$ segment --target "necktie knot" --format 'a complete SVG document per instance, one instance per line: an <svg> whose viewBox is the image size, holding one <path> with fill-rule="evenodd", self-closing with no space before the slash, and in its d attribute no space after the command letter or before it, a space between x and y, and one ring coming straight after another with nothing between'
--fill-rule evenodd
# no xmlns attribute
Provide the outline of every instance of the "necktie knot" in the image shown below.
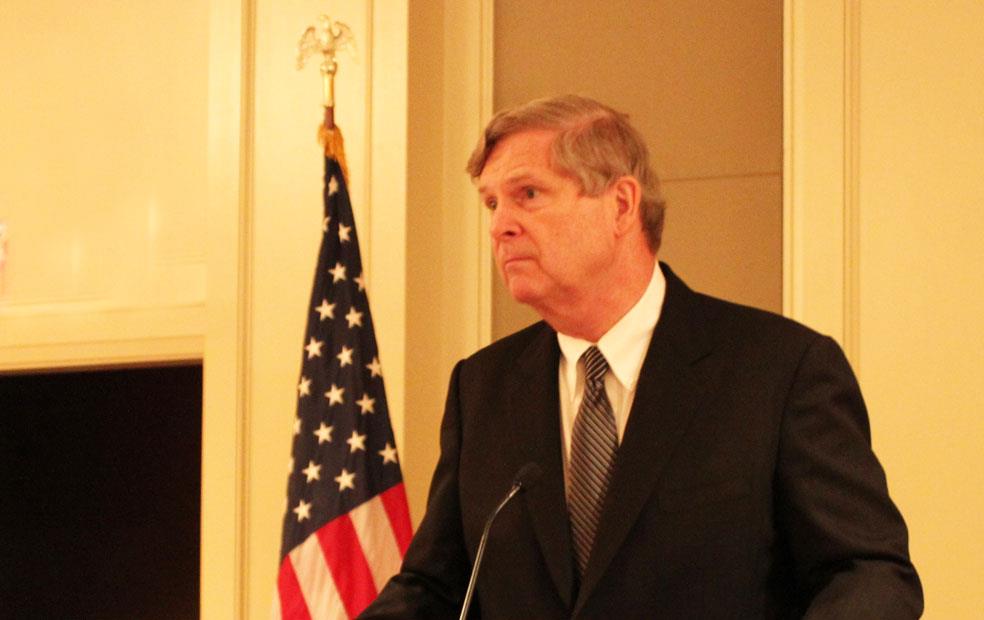
<svg viewBox="0 0 984 620"><path fill-rule="evenodd" d="M585 379L589 382L603 382L605 373L609 370L609 366L604 356L596 346L592 346L584 352L581 358L584 364L585 370Z"/></svg>

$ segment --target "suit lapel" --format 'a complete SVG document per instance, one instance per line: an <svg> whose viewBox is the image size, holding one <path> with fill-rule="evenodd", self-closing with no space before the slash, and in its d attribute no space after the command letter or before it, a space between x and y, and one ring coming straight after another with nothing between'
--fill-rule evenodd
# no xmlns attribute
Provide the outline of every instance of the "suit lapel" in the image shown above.
<svg viewBox="0 0 984 620"><path fill-rule="evenodd" d="M545 326L519 358L509 396L510 414L515 442L522 460L517 467L529 462L538 464L543 472L539 482L524 494L536 536L555 585L566 606L570 607L572 600L573 578L572 554L565 496L562 447L560 429L559 396L557 384L559 351L555 332Z"/></svg>
<svg viewBox="0 0 984 620"><path fill-rule="evenodd" d="M630 415L622 443L618 450L613 478L603 509L600 529L575 603L574 616L579 611L603 575L652 493L673 448L677 444L701 398L707 379L697 362L710 352L709 340L703 330L700 305L694 293L665 266L661 264L667 280L667 290L662 311L641 371Z"/></svg>

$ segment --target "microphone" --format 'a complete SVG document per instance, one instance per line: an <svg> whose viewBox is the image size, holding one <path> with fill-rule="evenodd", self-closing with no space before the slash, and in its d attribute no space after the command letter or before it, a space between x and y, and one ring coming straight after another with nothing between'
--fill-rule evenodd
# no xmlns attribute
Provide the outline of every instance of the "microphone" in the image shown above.
<svg viewBox="0 0 984 620"><path fill-rule="evenodd" d="M514 478L512 486L504 498L493 511L487 520L482 534L466 592L459 620L466 620L467 613L473 596L479 570L490 530L493 522L501 510L520 492L533 487L542 475L542 470L536 463L530 462L522 466Z"/></svg>

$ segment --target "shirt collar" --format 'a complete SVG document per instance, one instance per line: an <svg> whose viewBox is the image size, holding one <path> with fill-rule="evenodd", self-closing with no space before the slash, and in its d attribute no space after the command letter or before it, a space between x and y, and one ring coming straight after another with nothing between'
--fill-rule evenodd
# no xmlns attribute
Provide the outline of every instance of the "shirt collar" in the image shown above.
<svg viewBox="0 0 984 620"><path fill-rule="evenodd" d="M577 363L583 353L592 345L596 345L604 356L617 380L628 391L634 390L656 324L659 318L665 294L666 282L657 260L649 283L644 293L632 308L595 343L557 332L559 346L566 361L566 369L568 385L575 386L577 375Z"/></svg>

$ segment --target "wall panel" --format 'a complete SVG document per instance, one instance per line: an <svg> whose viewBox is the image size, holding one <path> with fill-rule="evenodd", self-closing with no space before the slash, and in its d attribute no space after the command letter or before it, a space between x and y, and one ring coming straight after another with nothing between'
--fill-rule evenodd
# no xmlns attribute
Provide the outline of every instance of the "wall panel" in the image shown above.
<svg viewBox="0 0 984 620"><path fill-rule="evenodd" d="M967 1L933 7L917 2L874 2L861 5L860 253L858 267L860 286L860 374L871 407L876 446L888 468L891 487L909 522L913 558L922 574L927 598L927 618L975 618L984 604L980 583L984 573L984 546L978 516L984 508L984 459L980 448L984 443L984 339L979 322L984 313L984 227L980 215L984 200L984 184L979 173L984 154L984 85L974 77L984 72L984 4Z"/></svg>
<svg viewBox="0 0 984 620"><path fill-rule="evenodd" d="M57 367L199 358L203 351L205 279L204 207L206 198L208 47L208 3L198 0L183 0L165 5L91 2L4 3L0 23L0 62L4 75L0 99L0 221L7 226L7 258L0 274L0 369Z"/></svg>
<svg viewBox="0 0 984 620"><path fill-rule="evenodd" d="M978 585L984 569L977 517L981 510L983 425L979 413L984 407L982 342L977 324L984 309L980 214L984 189L977 171L984 156L984 87L973 76L984 70L984 6L970 1L931 6L917 2L844 2L827 4L786 1L787 100L786 243L787 312L844 341L867 399L875 448L887 472L890 489L909 526L911 555L924 583L927 618L976 618L984 602Z"/></svg>
<svg viewBox="0 0 984 620"><path fill-rule="evenodd" d="M496 0L495 103L496 110L542 96L571 92L594 97L628 113L648 142L656 170L666 184L669 201L664 248L659 256L677 268L696 289L777 312L781 310L781 201L775 185L782 168L781 3L773 0L748 0L717 4L640 0L626 0L602 4L585 0L562 3ZM496 277L493 311L494 336L500 337L538 319L532 311L513 302ZM708 252L723 247L737 250L725 263L708 261ZM699 187L713 187L721 202L713 203ZM747 216L737 226L733 218L739 210ZM749 187L762 188L764 193L749 193Z"/></svg>

